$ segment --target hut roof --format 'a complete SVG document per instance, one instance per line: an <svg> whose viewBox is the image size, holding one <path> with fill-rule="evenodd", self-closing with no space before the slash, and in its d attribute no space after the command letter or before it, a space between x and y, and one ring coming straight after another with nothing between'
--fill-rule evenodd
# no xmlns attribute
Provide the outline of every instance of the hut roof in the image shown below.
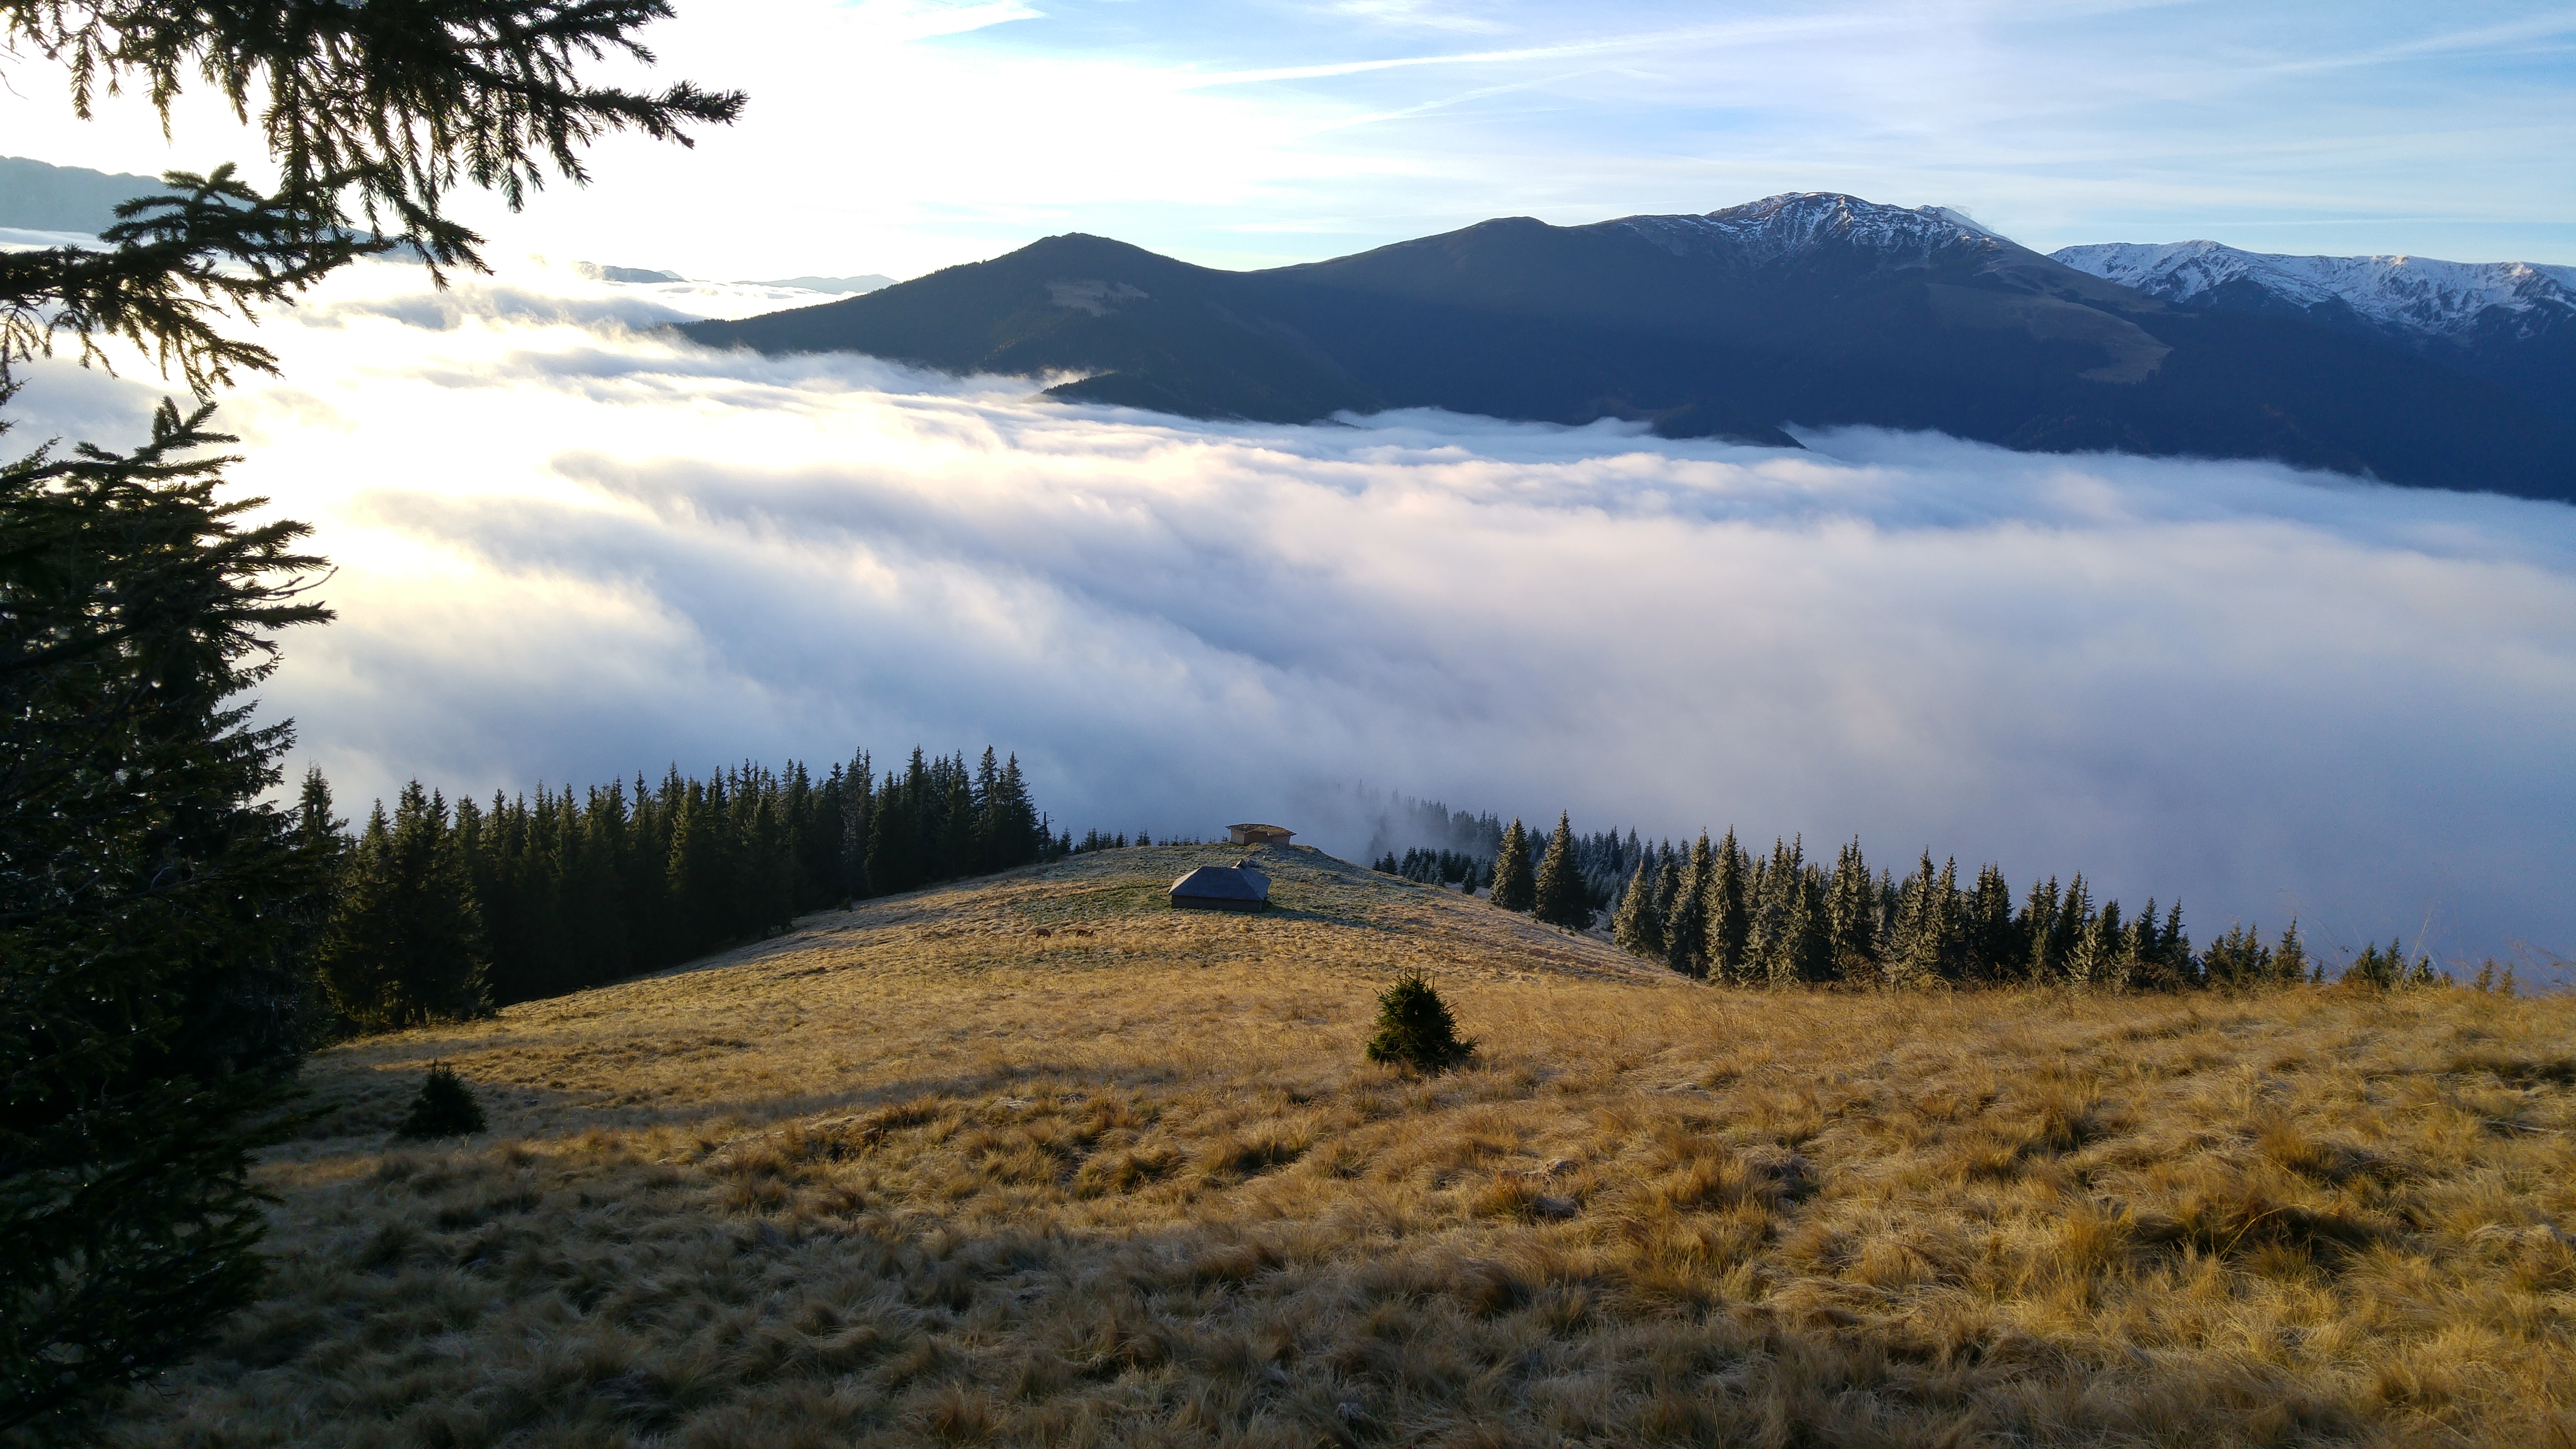
<svg viewBox="0 0 2576 1449"><path fill-rule="evenodd" d="M1237 865L1232 867L1202 866L1177 879L1170 888L1170 895L1189 898L1259 901L1266 900L1270 883L1266 874L1247 865Z"/></svg>

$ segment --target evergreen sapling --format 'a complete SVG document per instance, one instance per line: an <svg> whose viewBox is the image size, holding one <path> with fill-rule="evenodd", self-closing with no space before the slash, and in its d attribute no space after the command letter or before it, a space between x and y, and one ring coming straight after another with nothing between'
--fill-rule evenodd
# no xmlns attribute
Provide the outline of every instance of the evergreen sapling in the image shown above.
<svg viewBox="0 0 2576 1449"><path fill-rule="evenodd" d="M1377 1032L1364 1051L1370 1061L1407 1067L1426 1073L1439 1073L1466 1062L1475 1050L1475 1042L1458 1036L1453 1015L1432 986L1417 972L1407 972L1379 996Z"/></svg>
<svg viewBox="0 0 2576 1449"><path fill-rule="evenodd" d="M396 1133L409 1140L468 1135L485 1130L485 1115L470 1089L456 1073L444 1063L433 1063L420 1091Z"/></svg>

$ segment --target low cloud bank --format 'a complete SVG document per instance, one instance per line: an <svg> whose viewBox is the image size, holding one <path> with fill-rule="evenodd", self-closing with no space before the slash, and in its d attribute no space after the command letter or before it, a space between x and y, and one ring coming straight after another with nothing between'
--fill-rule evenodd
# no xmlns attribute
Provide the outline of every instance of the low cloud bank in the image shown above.
<svg viewBox="0 0 2576 1449"><path fill-rule="evenodd" d="M340 623L296 636L267 697L353 802L416 776L480 792L727 761L992 744L1018 751L1060 825L1206 834L1237 818L1276 818L1356 853L1355 823L1297 812L1363 783L1482 809L1679 836L1707 827L1863 843L1899 871L1921 846L2030 875L2078 870L2127 902L2180 893L2203 940L2232 920L2287 921L2343 946L2422 933L2443 957L2575 949L2576 508L2390 489L2257 464L2024 456L1938 437L1859 430L1811 435L1805 455L1415 412L1322 427L1216 426L1039 401L1027 380L928 376L872 360L707 353L639 328L674 317L777 306L761 289L622 287L535 268L431 297L408 268L374 267L262 330L287 375L230 399L223 417L250 450L240 480L318 527ZM52 367L30 392L35 434L122 435L154 391Z"/></svg>

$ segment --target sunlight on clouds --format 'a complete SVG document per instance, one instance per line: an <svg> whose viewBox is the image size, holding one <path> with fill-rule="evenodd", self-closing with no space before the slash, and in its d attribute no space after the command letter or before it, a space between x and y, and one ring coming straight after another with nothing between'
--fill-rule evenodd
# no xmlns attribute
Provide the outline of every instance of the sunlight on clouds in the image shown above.
<svg viewBox="0 0 2576 1449"><path fill-rule="evenodd" d="M599 284L530 263L432 299L410 269L372 265L264 329L288 380L243 391L224 416L249 444L240 479L318 526L341 622L296 638L268 696L353 801L415 775L480 792L721 761L991 743L1019 751L1062 824L1165 833L1282 814L1357 780L1525 815L1681 834L1705 825L1864 842L1892 862L1925 844L2013 872L2082 870L2125 900L2181 892L2204 936L2240 915L2277 925L2293 912L2347 946L2426 924L2442 952L2568 947L2576 927L2560 878L2576 850L2576 779L2564 743L2576 706L2576 509L2496 498L2393 490L2254 464L2024 456L1932 436L1823 434L1802 454L1411 412L1321 428L1204 424L1042 401L1028 379L929 376L868 359L706 353L639 329L672 317L777 305L759 289ZM38 415L92 426L120 407L131 427L150 390L54 366L28 395Z"/></svg>

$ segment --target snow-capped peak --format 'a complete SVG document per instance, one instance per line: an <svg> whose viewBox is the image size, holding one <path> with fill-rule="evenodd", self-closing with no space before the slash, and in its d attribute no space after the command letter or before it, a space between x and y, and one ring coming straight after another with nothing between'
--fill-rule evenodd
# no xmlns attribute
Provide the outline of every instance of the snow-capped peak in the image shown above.
<svg viewBox="0 0 2576 1449"><path fill-rule="evenodd" d="M2253 253L2203 240L2166 244L2100 244L2069 247L2052 254L2061 263L2166 300L2192 302L2230 283L2247 282L2303 309L2340 303L2371 322L2417 334L2443 337L2467 328L2491 308L2519 315L2546 308L2576 313L2576 267L2505 263L2471 264L2401 255L2333 257Z"/></svg>
<svg viewBox="0 0 2576 1449"><path fill-rule="evenodd" d="M1726 246L1758 262L1779 261L1832 244L1919 261L1955 248L1994 249L2012 244L1959 211L1942 207L1899 208L1836 192L1786 193L1699 216L1640 216L1613 223L1635 230L1668 249L1685 254Z"/></svg>

